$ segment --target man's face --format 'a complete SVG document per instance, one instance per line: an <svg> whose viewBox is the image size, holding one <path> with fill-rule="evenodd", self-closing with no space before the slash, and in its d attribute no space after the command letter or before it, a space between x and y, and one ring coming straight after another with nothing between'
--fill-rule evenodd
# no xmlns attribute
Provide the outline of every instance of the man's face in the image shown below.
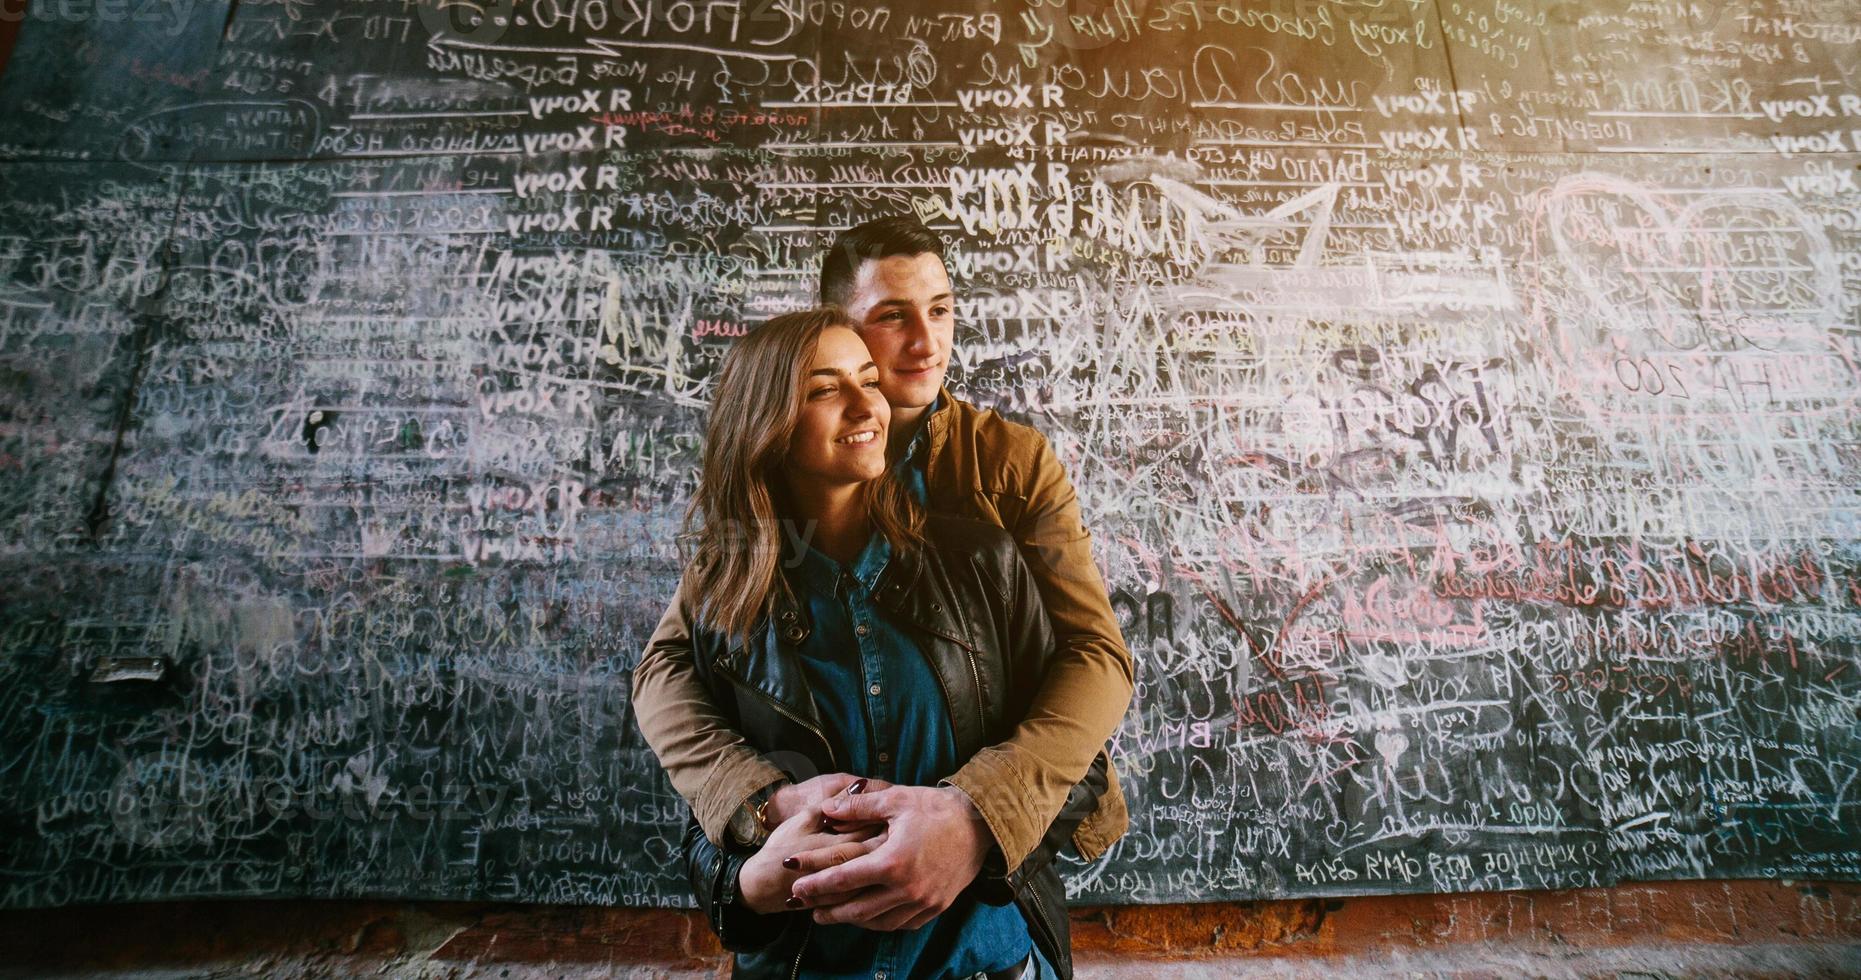
<svg viewBox="0 0 1861 980"><path fill-rule="evenodd" d="M854 292L847 309L879 369L882 392L893 408L908 411L927 408L935 401L947 368L954 334L954 304L951 284L942 260L932 253L864 260L857 271Z"/></svg>

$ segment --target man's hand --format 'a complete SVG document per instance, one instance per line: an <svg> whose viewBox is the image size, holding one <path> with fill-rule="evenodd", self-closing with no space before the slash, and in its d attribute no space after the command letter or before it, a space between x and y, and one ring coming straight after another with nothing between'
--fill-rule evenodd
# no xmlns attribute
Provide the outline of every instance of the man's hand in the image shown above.
<svg viewBox="0 0 1861 980"><path fill-rule="evenodd" d="M894 786L878 790L869 788L859 795L833 797L821 807L825 816L840 826L861 829L882 821L885 834L869 852L800 878L793 886L794 895L814 911L815 923L845 923L881 931L917 929L945 910L977 874L994 839L966 795L955 787Z"/></svg>
<svg viewBox="0 0 1861 980"><path fill-rule="evenodd" d="M791 816L810 807L818 807L827 800L843 793L862 778L846 773L821 774L798 784L783 784L770 797L764 811L766 825L771 828L781 825ZM864 791L870 791L891 786L882 780L868 779Z"/></svg>

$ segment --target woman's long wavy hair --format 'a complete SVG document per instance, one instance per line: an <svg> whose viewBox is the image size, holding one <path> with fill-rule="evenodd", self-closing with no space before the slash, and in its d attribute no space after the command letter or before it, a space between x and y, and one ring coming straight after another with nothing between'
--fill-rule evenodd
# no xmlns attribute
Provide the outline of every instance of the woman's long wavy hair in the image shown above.
<svg viewBox="0 0 1861 980"><path fill-rule="evenodd" d="M821 307L772 318L735 342L723 361L721 375L713 391L698 488L684 516L682 538L686 558L689 593L701 625L747 641L777 592L792 596L782 574L782 518L791 515L780 470L801 411L804 380L823 331L833 326L852 326L845 313L836 307ZM864 486L862 497L874 527L900 555L922 544L923 513L890 469Z"/></svg>

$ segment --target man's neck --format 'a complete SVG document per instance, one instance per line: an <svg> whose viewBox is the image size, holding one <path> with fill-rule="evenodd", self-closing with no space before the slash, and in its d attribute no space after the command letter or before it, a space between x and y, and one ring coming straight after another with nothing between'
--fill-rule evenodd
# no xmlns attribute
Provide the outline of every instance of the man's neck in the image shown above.
<svg viewBox="0 0 1861 980"><path fill-rule="evenodd" d="M887 452L888 459L895 460L901 457L907 447L926 421L930 411L930 405L912 408L893 408L888 437Z"/></svg>

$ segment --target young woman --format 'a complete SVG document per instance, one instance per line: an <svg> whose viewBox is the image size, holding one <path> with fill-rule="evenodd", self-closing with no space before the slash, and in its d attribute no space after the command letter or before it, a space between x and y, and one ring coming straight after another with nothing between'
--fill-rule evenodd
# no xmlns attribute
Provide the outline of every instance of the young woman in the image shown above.
<svg viewBox="0 0 1861 980"><path fill-rule="evenodd" d="M799 781L823 772L867 777L850 787L933 786L979 750L1001 739L1026 711L1054 641L1031 576L1008 533L989 525L923 513L886 465L889 412L868 350L837 309L820 309L777 317L734 343L714 391L700 482L686 525L693 549L675 601L693 629L690 666L712 697L704 709ZM740 976L908 978L1033 977L1071 971L1064 894L1050 858L1105 784L1098 765L1076 791L1091 797L1052 827L1040 853L1007 876L983 870L944 908L929 913L870 910L864 926L820 922L789 893L800 876L859 856L885 841L884 825L829 826L816 803L781 823L753 850L721 850L689 819L683 844L691 883Z"/></svg>

